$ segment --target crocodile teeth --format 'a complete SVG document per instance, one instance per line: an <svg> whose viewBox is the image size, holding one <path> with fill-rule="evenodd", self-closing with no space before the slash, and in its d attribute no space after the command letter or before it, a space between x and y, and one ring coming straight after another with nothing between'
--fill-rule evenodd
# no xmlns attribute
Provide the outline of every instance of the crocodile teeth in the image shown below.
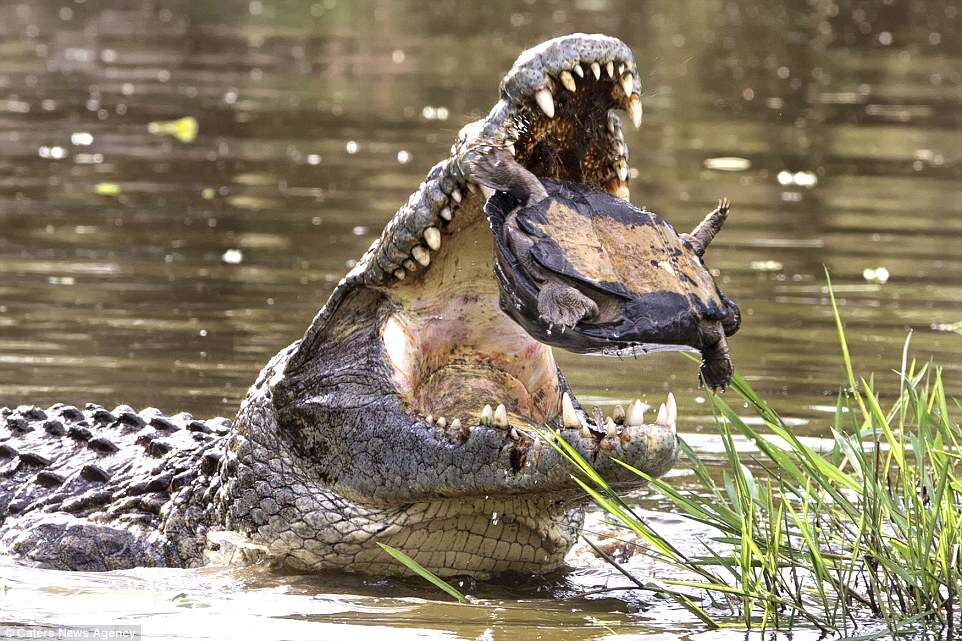
<svg viewBox="0 0 962 641"><path fill-rule="evenodd" d="M613 437L617 435L617 427L610 417L606 421L604 427L606 432L608 436L612 436Z"/></svg>
<svg viewBox="0 0 962 641"><path fill-rule="evenodd" d="M486 404L483 409L481 413L480 420L480 424L483 425L490 426L493 421L493 410L490 404Z"/></svg>
<svg viewBox="0 0 962 641"><path fill-rule="evenodd" d="M424 239L430 249L436 251L441 247L441 234L438 228L434 227L428 227L424 230L423 235Z"/></svg>
<svg viewBox="0 0 962 641"><path fill-rule="evenodd" d="M459 418L454 418L452 421L450 427L451 425L452 430L456 431L460 430L462 426L461 422Z"/></svg>
<svg viewBox="0 0 962 641"><path fill-rule="evenodd" d="M628 103L627 110L636 129L640 127L642 120L642 106L640 96L637 94L631 94Z"/></svg>
<svg viewBox="0 0 962 641"><path fill-rule="evenodd" d="M627 163L623 160L618 159L614 164L614 167L620 180L623 181L627 180L629 169Z"/></svg>
<svg viewBox="0 0 962 641"><path fill-rule="evenodd" d="M509 437L513 440L516 441L520 439L520 435L517 429L513 427L512 427L509 433Z"/></svg>
<svg viewBox="0 0 962 641"><path fill-rule="evenodd" d="M441 218L447 221L452 221L452 211L450 207L445 206L440 210L439 214Z"/></svg>
<svg viewBox="0 0 962 641"><path fill-rule="evenodd" d="M660 404L656 420L656 423L660 425L667 426L669 425L669 415L668 410L665 403Z"/></svg>
<svg viewBox="0 0 962 641"><path fill-rule="evenodd" d="M398 268L400 269L395 269L393 273L395 277L399 280L403 280L406 276L406 272L402 269Z"/></svg>
<svg viewBox="0 0 962 641"><path fill-rule="evenodd" d="M613 79L615 75L615 70L613 62L609 61L606 65L606 70L609 77L609 78Z"/></svg>
<svg viewBox="0 0 962 641"><path fill-rule="evenodd" d="M412 249L412 255L416 261L425 267L429 265L430 261L430 255L429 251L422 246L418 245Z"/></svg>
<svg viewBox="0 0 962 641"><path fill-rule="evenodd" d="M469 192L473 193L477 193L477 189L478 189L477 185L469 180L466 183L467 188Z"/></svg>
<svg viewBox="0 0 962 641"><path fill-rule="evenodd" d="M447 420L443 416L438 418L436 422L437 426L443 429L447 426Z"/></svg>
<svg viewBox="0 0 962 641"><path fill-rule="evenodd" d="M600 80L601 76L601 68L599 62L592 62L590 67L594 75L596 80Z"/></svg>
<svg viewBox="0 0 962 641"><path fill-rule="evenodd" d="M452 189L451 195L452 199L457 203L461 203L463 197L461 192L458 188Z"/></svg>
<svg viewBox="0 0 962 641"><path fill-rule="evenodd" d="M506 409L503 404L499 404L495 410L494 415L494 425L503 428L508 426L508 419Z"/></svg>
<svg viewBox="0 0 962 641"><path fill-rule="evenodd" d="M562 395L562 420L565 427L571 428L580 427L581 423L575 411L570 395L567 392Z"/></svg>
<svg viewBox="0 0 962 641"><path fill-rule="evenodd" d="M416 271L417 267L416 263L410 259L405 259L402 264L406 270L412 272Z"/></svg>
<svg viewBox="0 0 962 641"><path fill-rule="evenodd" d="M619 404L615 408L612 413L612 417L615 423L622 424L625 422L626 414L623 406Z"/></svg>
<svg viewBox="0 0 962 641"><path fill-rule="evenodd" d="M434 419L433 415L428 414L425 418L425 423L429 425L433 425L434 423Z"/></svg>
<svg viewBox="0 0 962 641"><path fill-rule="evenodd" d="M559 79L564 87L569 91L573 92L577 92L577 87L573 76L570 72L566 71L562 71L559 75Z"/></svg>
<svg viewBox="0 0 962 641"><path fill-rule="evenodd" d="M632 73L628 73L621 76L620 82L626 96L630 96L632 95L634 79Z"/></svg>
<svg viewBox="0 0 962 641"><path fill-rule="evenodd" d="M542 110L549 118L553 118L555 114L555 110L553 98L550 90L546 88L542 88L536 92L535 97L537 103Z"/></svg>
<svg viewBox="0 0 962 641"><path fill-rule="evenodd" d="M624 72L625 68L625 67L624 63L619 63L618 66L618 73L620 77Z"/></svg>
<svg viewBox="0 0 962 641"><path fill-rule="evenodd" d="M580 436L584 438L587 438L592 436L591 432L587 426L585 425L586 426L582 426L580 432Z"/></svg>
<svg viewBox="0 0 962 641"><path fill-rule="evenodd" d="M613 444L609 438L604 438L599 444L599 448L605 450L609 450L613 449Z"/></svg>
<svg viewBox="0 0 962 641"><path fill-rule="evenodd" d="M583 69L579 62L573 66L572 71L580 78L584 78L585 74Z"/></svg>
<svg viewBox="0 0 962 641"><path fill-rule="evenodd" d="M630 190L626 185L622 184L616 188L613 195L617 198L627 201L631 200L630 199Z"/></svg>
<svg viewBox="0 0 962 641"><path fill-rule="evenodd" d="M641 402L642 401L636 399L630 406L626 419L627 425L632 426L640 426L644 424L644 407Z"/></svg>
<svg viewBox="0 0 962 641"><path fill-rule="evenodd" d="M669 425L674 426L677 421L677 407L674 395L669 392L667 399L667 403L668 417Z"/></svg>

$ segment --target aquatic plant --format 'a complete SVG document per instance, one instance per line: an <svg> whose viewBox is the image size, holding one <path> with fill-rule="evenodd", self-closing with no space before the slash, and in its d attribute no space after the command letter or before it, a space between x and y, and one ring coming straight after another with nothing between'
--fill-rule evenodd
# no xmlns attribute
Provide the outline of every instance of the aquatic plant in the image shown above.
<svg viewBox="0 0 962 641"><path fill-rule="evenodd" d="M719 426L727 470L719 481L684 440L679 445L698 482L686 491L625 465L673 503L679 513L712 532L700 542L704 552L691 557L650 525L603 480L579 454L555 434L546 435L575 468L574 478L615 523L646 542L652 556L680 571L678 577L652 580L634 575L605 554L601 556L636 583L649 589L664 584L667 593L712 627L722 625L696 602L699 591L707 591L714 610L729 608L746 628L789 628L803 622L828 634L847 634L861 626L884 628L866 638L924 628L954 638L962 623L962 562L958 556L962 542L962 480L959 473L962 431L950 412L940 369L910 360L907 339L898 375L898 395L886 405L877 392L874 378L856 378L843 327L829 279L829 292L835 316L847 386L839 393L830 437L819 449L801 440L739 374L732 388L760 420L747 422L719 395L708 393ZM736 434L753 443L759 451L750 458L736 448ZM677 592L694 589L686 598Z"/></svg>

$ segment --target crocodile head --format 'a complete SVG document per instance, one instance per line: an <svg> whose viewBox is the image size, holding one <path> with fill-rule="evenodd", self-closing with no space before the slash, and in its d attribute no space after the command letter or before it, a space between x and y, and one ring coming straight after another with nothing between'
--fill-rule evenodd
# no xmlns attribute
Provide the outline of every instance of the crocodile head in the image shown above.
<svg viewBox="0 0 962 641"><path fill-rule="evenodd" d="M273 495L270 510L261 510L243 487L243 470L226 479L225 495L232 496L227 524L264 543L294 566L309 569L336 567L359 572L394 573L399 569L373 542L394 544L440 574L486 575L505 570L540 572L558 567L577 535L584 497L556 452L534 430L548 425L558 430L615 485L630 487L640 481L611 460L616 457L656 477L668 471L676 459L675 404L670 395L657 414L646 417L639 402L608 418L586 415L557 365L551 348L526 333L500 309L491 232L483 212L485 196L472 178L472 167L482 155L505 149L535 175L590 185L627 200L629 175L619 110L639 125L641 118L638 72L630 49L616 38L579 34L553 39L522 54L500 84L500 98L485 118L462 128L448 158L437 164L350 273L341 281L304 336L269 365L251 391L236 421L239 434L231 449L238 466L253 468L247 478L270 478L268 485L296 485L288 511ZM326 528L338 531L335 543L323 544Z"/></svg>

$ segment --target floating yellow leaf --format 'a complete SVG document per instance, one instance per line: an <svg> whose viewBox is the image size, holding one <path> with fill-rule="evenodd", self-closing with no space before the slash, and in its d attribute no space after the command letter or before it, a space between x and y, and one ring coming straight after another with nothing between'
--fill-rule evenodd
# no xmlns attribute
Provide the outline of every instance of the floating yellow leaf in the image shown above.
<svg viewBox="0 0 962 641"><path fill-rule="evenodd" d="M97 183L94 187L94 191L97 195L106 196L118 196L121 192L120 184L108 182L103 182L101 183Z"/></svg>
<svg viewBox="0 0 962 641"><path fill-rule="evenodd" d="M190 115L171 121L156 121L148 123L148 130L151 134L158 135L169 135L184 143L191 143L196 139L199 127L196 119Z"/></svg>

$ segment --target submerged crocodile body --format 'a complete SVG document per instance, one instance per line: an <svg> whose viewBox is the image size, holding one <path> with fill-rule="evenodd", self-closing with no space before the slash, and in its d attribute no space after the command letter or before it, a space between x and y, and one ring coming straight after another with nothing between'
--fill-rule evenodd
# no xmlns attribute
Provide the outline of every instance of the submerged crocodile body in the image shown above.
<svg viewBox="0 0 962 641"><path fill-rule="evenodd" d="M611 457L622 459L655 476L670 470L677 453L674 400L671 396L651 422L646 422L640 402L606 420L584 414L548 348L505 316L494 272L491 232L482 211L486 197L471 178L472 163L493 149L509 150L519 163L539 176L582 183L627 199L627 154L616 109L626 110L637 125L641 118L638 74L629 48L614 38L578 34L552 40L522 54L502 83L500 99L486 118L463 128L448 159L439 162L321 309L302 338L275 356L259 374L234 420L197 421L185 414L166 417L155 410L107 409L96 406L4 409L0 415L0 549L48 568L100 570L142 566L194 566L206 563L215 552L242 551L300 571L340 570L387 575L403 572L375 543L397 546L438 574L488 576L508 570L537 573L560 568L581 527L584 499L556 451L531 429L551 424L614 484L638 484Z"/></svg>

